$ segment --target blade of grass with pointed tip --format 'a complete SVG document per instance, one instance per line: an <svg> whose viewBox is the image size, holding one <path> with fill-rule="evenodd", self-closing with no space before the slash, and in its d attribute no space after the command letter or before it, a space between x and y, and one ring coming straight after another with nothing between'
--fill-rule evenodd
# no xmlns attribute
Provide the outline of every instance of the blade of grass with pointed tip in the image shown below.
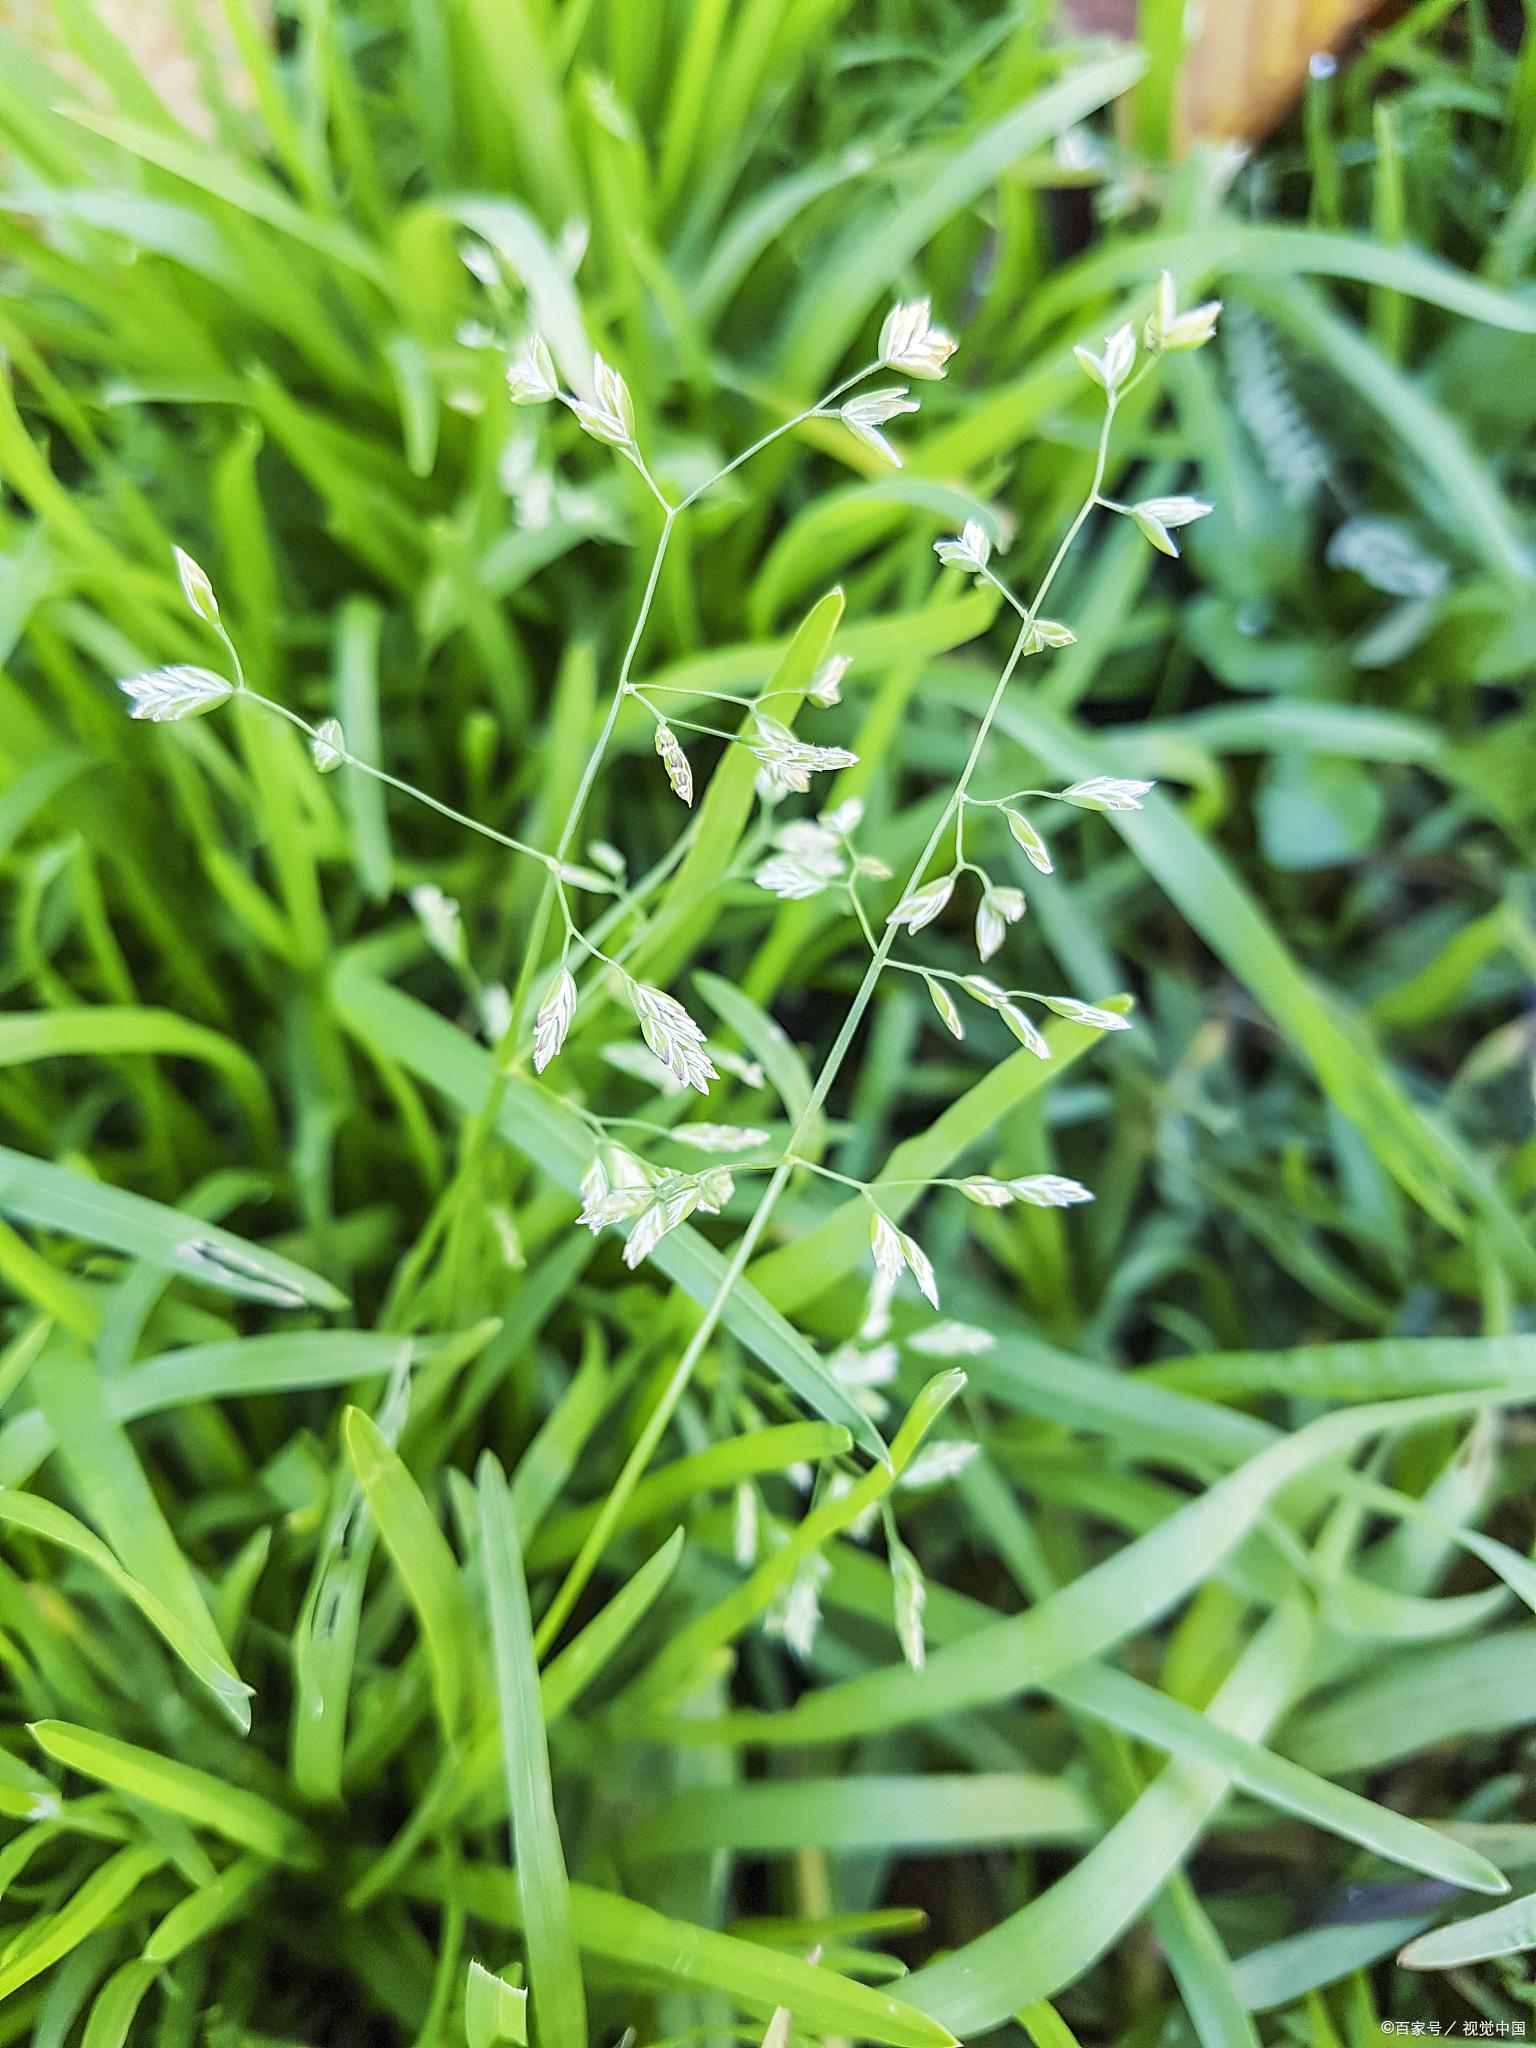
<svg viewBox="0 0 1536 2048"><path fill-rule="evenodd" d="M470 1673L467 1660L473 1636L469 1604L457 1559L415 1480L371 1418L353 1406L344 1413L342 1431L346 1451L384 1545L393 1562L420 1623L432 1674L434 1694L445 1735L455 1737L469 1689Z"/></svg>
<svg viewBox="0 0 1536 2048"><path fill-rule="evenodd" d="M166 1861L165 1852L156 1845L127 1846L91 1873L62 1909L34 1921L0 1961L0 1999L4 1999L78 1948L96 1929L109 1921L147 1878Z"/></svg>
<svg viewBox="0 0 1536 2048"><path fill-rule="evenodd" d="M950 2030L902 1999L773 1949L663 1914L629 1899L576 1882L569 1887L577 1938L583 1950L610 1963L635 1970L643 1983L658 1973L665 1979L724 1992L732 1999L766 2012L779 2005L789 2008L806 2032L849 2036L890 2048L954 2048ZM413 1871L406 1887L420 1897L436 1899L445 1883L452 1884L472 1912L500 1925L522 1924L516 1881L508 1872L482 1865L462 1865L449 1877L425 1862Z"/></svg>
<svg viewBox="0 0 1536 2048"><path fill-rule="evenodd" d="M121 1565L108 1546L80 1521L52 1502L0 1485L0 1524L23 1529L78 1556L98 1570L137 1607L196 1678L210 1689L243 1733L251 1726L250 1690L232 1674L224 1657L211 1658L198 1638L189 1635L180 1618Z"/></svg>
<svg viewBox="0 0 1536 2048"><path fill-rule="evenodd" d="M534 2024L541 2048L586 2048L586 2001L572 1920L570 1890L555 1810L530 1611L517 1534L504 1477L495 1457L486 1452L477 1471L477 1491L482 1562L491 1625L494 1686L498 1702L517 1882L528 1953L528 1973Z"/></svg>
<svg viewBox="0 0 1536 2048"><path fill-rule="evenodd" d="M312 1305L331 1310L345 1308L347 1298L328 1282L294 1262L213 1225L53 1163L0 1147L0 1213L20 1222L60 1232L143 1259L236 1296L280 1306Z"/></svg>
<svg viewBox="0 0 1536 2048"><path fill-rule="evenodd" d="M1522 1954L1536 1947L1536 1894L1527 1894L1501 1907L1419 1935L1402 1949L1397 1960L1403 1967L1419 1970L1455 1969L1504 1956Z"/></svg>
<svg viewBox="0 0 1536 2048"><path fill-rule="evenodd" d="M311 1867L321 1859L319 1845L304 1825L265 1798L184 1763L167 1758L119 1738L58 1720L31 1723L30 1733L45 1753L66 1767L93 1778L132 1799L143 1800L272 1861Z"/></svg>
<svg viewBox="0 0 1536 2048"><path fill-rule="evenodd" d="M1378 1404L1321 1417L1271 1444L1158 1526L1024 1612L997 1622L933 1654L921 1670L897 1665L806 1695L793 1707L774 1714L736 1713L694 1726L692 1738L779 1744L850 1739L1008 1699L1102 1653L1159 1618L1201 1583L1254 1527L1273 1499L1288 1485L1380 1434L1468 1413L1484 1405L1513 1405L1518 1395L1460 1395Z"/></svg>
<svg viewBox="0 0 1536 2048"><path fill-rule="evenodd" d="M225 1682L221 1697L237 1698L246 1690L218 1633L191 1568L181 1550L123 1428L110 1413L101 1380L84 1355L61 1343L48 1348L33 1366L32 1378L76 1497L126 1570L175 1618L207 1664L221 1670Z"/></svg>
<svg viewBox="0 0 1536 2048"><path fill-rule="evenodd" d="M1233 1983L1248 2010L1261 2013L1290 2005L1310 1991L1332 1983L1374 1964L1428 1924L1428 1916L1421 1913L1368 1919L1357 1923L1322 1924L1248 1952L1233 1962Z"/></svg>
<svg viewBox="0 0 1536 2048"><path fill-rule="evenodd" d="M1054 1698L1178 1758L1218 1767L1248 1793L1406 1867L1467 1889L1498 1895L1508 1890L1508 1882L1487 1858L1454 1839L1337 1785L1222 1727L1210 1717L1109 1666L1095 1666L1090 1679L1067 1673L1053 1678L1049 1687Z"/></svg>
<svg viewBox="0 0 1536 2048"><path fill-rule="evenodd" d="M123 2048L144 1997L159 1974L157 1967L141 1958L133 1958L119 1965L93 2000L79 2048Z"/></svg>
<svg viewBox="0 0 1536 2048"><path fill-rule="evenodd" d="M839 1426L819 1423L781 1425L736 1436L662 1467L639 1482L613 1529L616 1534L749 1478L843 1455L851 1449L850 1434ZM536 1571L573 1557L596 1519L598 1507L582 1507L553 1518L528 1547L529 1567Z"/></svg>
<svg viewBox="0 0 1536 2048"><path fill-rule="evenodd" d="M677 1529L594 1617L545 1668L540 1679L542 1710L546 1723L568 1710L611 1660L668 1585L684 1547L684 1531Z"/></svg>
<svg viewBox="0 0 1536 2048"><path fill-rule="evenodd" d="M238 1858L218 1874L216 1879L173 1906L153 1929L143 1948L144 1961L159 1966L173 1960L241 1912L249 1897L271 1877L271 1864L260 1855Z"/></svg>

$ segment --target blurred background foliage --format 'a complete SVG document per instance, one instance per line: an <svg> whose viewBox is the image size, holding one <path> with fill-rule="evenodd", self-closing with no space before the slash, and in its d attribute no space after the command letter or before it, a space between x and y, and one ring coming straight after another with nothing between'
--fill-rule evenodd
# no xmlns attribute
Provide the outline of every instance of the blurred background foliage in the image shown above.
<svg viewBox="0 0 1536 2048"><path fill-rule="evenodd" d="M1131 1438L1086 1448L1045 1392L1063 1354L1298 1423L1321 1401L1390 1391L1392 1353L1306 1368L1299 1346L1527 1332L1532 1281L1533 753L1536 43L1515 6L1420 0L1340 39L1274 133L1245 150L1191 137L1182 7L1145 4L1141 55L1044 7L940 0L358 1L204 11L176 0L172 82L107 6L63 0L0 42L0 549L0 1119L8 1145L260 1236L346 1289L364 1325L433 1335L508 1320L427 1437L434 1455L530 1439L586 1350L618 1419L570 1490L589 1499L624 1448L628 1399L687 1326L663 1286L570 1239L569 1205L467 1111L418 1028L345 984L379 974L474 1031L484 985L517 982L535 913L525 877L495 851L343 777L319 784L293 735L254 718L154 735L127 723L110 679L160 660L208 658L173 580L173 540L208 567L254 682L314 718L336 712L360 753L491 822L545 843L563 815L650 558L644 487L567 424L513 411L493 338L535 321L579 387L594 343L628 376L653 468L685 488L864 356L890 296L926 293L963 348L887 469L826 421L708 500L673 546L644 665L674 682L760 680L816 599L842 586L850 772L892 865L914 853L994 667L989 600L934 572L931 542L982 502L1007 529L1021 585L1047 560L1088 476L1094 420L1070 348L1145 310L1158 270L1228 306L1218 347L1167 367L1168 408L1131 413L1115 461L1153 490L1200 488L1219 506L1170 564L1117 522L1094 531L1060 588L1079 645L1030 673L1001 729L1027 771L1156 776L1165 792L1117 838L1095 820L1062 832L1056 875L1030 878L1025 977L1091 998L1134 992L1139 1028L1008 1109L991 1164L1072 1172L1099 1197L1082 1215L936 1216L929 1250L958 1280L946 1305L1017 1340L997 1450L1061 1579L1167 1509ZM201 1567L222 1572L271 1507L319 1515L334 1399L302 1397L238 1437L215 1407L188 1409L155 1478ZM1261 1955L1240 1988L1267 2009L1386 1952L1423 1902L1392 1894L1376 1948L1323 1924L1346 1871L1236 1824L1212 1854L1227 1945ZM840 1016L850 969L831 911L737 887L657 945L668 975L725 975L817 1058ZM835 1118L844 1170L867 1173L978 1080L1003 1039L940 1040L918 989L888 985ZM185 1289L113 1314L115 1274L77 1241L0 1225L0 1285L81 1338L164 1347L265 1326ZM1414 1809L1524 1820L1524 1710L1430 1730L1443 1747L1400 1797ZM801 1264L825 1189L791 1199L757 1280L829 1344L858 1322L861 1274ZM672 842L678 816L634 719L587 818L640 871ZM1146 1951L1129 1941L1065 2007L1096 2039L1188 2027ZM906 1871L945 1946L1029 1895L1028 1861L972 1858L958 1878ZM409 2040L435 1978L401 1914L358 1936L351 1962ZM920 1515L924 1563L954 1588L1001 1600L996 1518ZM1528 1549L1529 1433L1512 1423L1479 1510ZM430 882L462 903L472 970L433 954L403 900ZM1351 1735L1311 1726L1315 1767L1365 1773L1390 1703L1361 1699ZM1177 1677L1202 1704L1232 1623L1213 1579ZM310 1553L296 1541L264 1580L254 1661L300 1604ZM634 1762L587 1810L600 1869L621 1858L602 1808L646 1793ZM727 1371L686 1414L686 1448L720 1434L737 1394ZM1459 1649L1524 1670L1529 1635L1468 1622ZM691 1865L638 1894L703 1920L713 1893ZM389 1772L387 1634L359 1769ZM1461 1468L1450 1424L1408 1462L1419 1484ZM400 1795L386 1788L356 1822L359 1855L389 1839ZM1329 1947L1269 1960L1316 1908ZM1322 2042L1345 2013L1296 2006L1284 2024ZM935 1739L973 1765L995 1754L986 1730ZM460 259L468 235L500 259L490 290ZM589 1087L640 1086L589 1046ZM946 965L969 964L961 922L934 931ZM1500 2016L1523 2008L1515 1978L1477 1994ZM338 2040L278 2005L270 2030ZM1400 1391L1434 1386L1403 1353ZM683 1749L656 1782L687 1790Z"/></svg>

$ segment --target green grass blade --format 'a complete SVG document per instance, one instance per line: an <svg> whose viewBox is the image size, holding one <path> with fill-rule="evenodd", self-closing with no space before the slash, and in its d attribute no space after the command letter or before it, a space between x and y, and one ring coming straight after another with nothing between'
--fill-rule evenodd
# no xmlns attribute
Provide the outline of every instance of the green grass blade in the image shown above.
<svg viewBox="0 0 1536 2048"><path fill-rule="evenodd" d="M1097 1667L1090 1682L1067 1674L1051 1681L1053 1696L1181 1759L1215 1765L1251 1794L1407 1867L1471 1890L1497 1894L1508 1890L1508 1880L1482 1855L1455 1840L1317 1776L1219 1726L1214 1721L1123 1672Z"/></svg>
<svg viewBox="0 0 1536 2048"><path fill-rule="evenodd" d="M57 1345L36 1362L32 1375L76 1497L128 1572L174 1617L205 1663L221 1672L220 1698L239 1699L246 1691L214 1624L195 1577L174 1536L123 1427L111 1416L96 1369L81 1355Z"/></svg>
<svg viewBox="0 0 1536 2048"><path fill-rule="evenodd" d="M355 1406L344 1413L342 1431L347 1455L384 1544L400 1576L420 1622L433 1677L434 1692L445 1735L454 1738L470 1688L469 1652L473 1637L469 1604L458 1563L416 1481L373 1421Z"/></svg>
<svg viewBox="0 0 1536 2048"><path fill-rule="evenodd" d="M82 1558L102 1574L141 1611L195 1677L207 1685L242 1732L251 1727L250 1690L232 1674L221 1648L217 1657L210 1655L201 1635L190 1634L178 1615L124 1569L112 1551L86 1526L53 1502L0 1486L0 1525L21 1529Z"/></svg>
<svg viewBox="0 0 1536 2048"><path fill-rule="evenodd" d="M166 1860L159 1847L145 1845L124 1848L85 1879L68 1903L58 1911L35 1920L0 1961L0 1999L6 1998L79 1947L98 1928L110 1920L145 1880Z"/></svg>
<svg viewBox="0 0 1536 2048"><path fill-rule="evenodd" d="M1527 1894L1501 1907L1419 1935L1403 1948L1397 1960L1405 1967L1422 1971L1459 1968L1500 1957L1525 1953L1536 1947L1536 1894Z"/></svg>
<svg viewBox="0 0 1536 2048"><path fill-rule="evenodd" d="M302 1824L260 1795L226 1783L201 1770L160 1756L133 1743L59 1721L31 1723L31 1735L45 1753L66 1767L93 1778L132 1799L142 1800L272 1861L310 1866L319 1862L319 1845Z"/></svg>
<svg viewBox="0 0 1536 2048"><path fill-rule="evenodd" d="M528 1974L534 2025L541 2048L586 2048L586 2001L573 1925L570 1890L554 1807L544 1720L522 1560L503 1473L489 1452L482 1458L477 1476L480 1539L492 1638L494 1684L498 1702L518 1890L528 1950Z"/></svg>
<svg viewBox="0 0 1536 2048"><path fill-rule="evenodd" d="M547 1724L569 1709L588 1686L594 1682L668 1586L684 1547L684 1531L677 1529L542 1672L540 1683L542 1710Z"/></svg>
<svg viewBox="0 0 1536 2048"><path fill-rule="evenodd" d="M837 1855L887 1851L966 1854L997 1844L1086 1843L1099 1831L1098 1817L1082 1794L1066 1781L1044 1775L983 1773L968 1775L823 1777L696 1787L666 1803L627 1834L625 1847L632 1856L659 1857L725 1849L749 1855L792 1855L806 1849L822 1849Z"/></svg>
<svg viewBox="0 0 1536 2048"><path fill-rule="evenodd" d="M1050 1997L1084 1971L1143 1909L1183 1858L1226 1795L1231 1781L1217 1766L1170 1765L1073 1870L1024 1907L951 1955L916 1972L907 1986L914 2002L964 2035L996 2027L1021 2006ZM1294 1687L1308 1647L1309 1633L1295 1611L1276 1614L1245 1651L1207 1710L1218 1725L1251 1739L1262 1738Z"/></svg>
<svg viewBox="0 0 1536 2048"><path fill-rule="evenodd" d="M308 1304L333 1310L346 1307L346 1298L328 1282L299 1265L218 1227L59 1166L0 1146L0 1213L21 1222L54 1230L143 1259L239 1297L291 1308Z"/></svg>

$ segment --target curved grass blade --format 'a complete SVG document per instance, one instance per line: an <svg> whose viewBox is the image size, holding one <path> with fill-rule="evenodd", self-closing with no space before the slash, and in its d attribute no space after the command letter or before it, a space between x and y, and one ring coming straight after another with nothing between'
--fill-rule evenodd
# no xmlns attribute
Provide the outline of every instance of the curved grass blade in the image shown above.
<svg viewBox="0 0 1536 2048"><path fill-rule="evenodd" d="M6 1487L0 1487L0 1524L16 1527L69 1551L93 1565L144 1614L191 1673L210 1689L242 1733L250 1731L250 1691L222 1658L211 1658L199 1640L189 1635L180 1618L126 1570L105 1543L77 1519L52 1502Z"/></svg>
<svg viewBox="0 0 1536 2048"><path fill-rule="evenodd" d="M4 1999L78 1948L95 1930L105 1924L167 1858L159 1846L141 1845L124 1848L90 1874L64 1907L35 1921L0 1961L0 1999Z"/></svg>
<svg viewBox="0 0 1536 2048"><path fill-rule="evenodd" d="M138 1957L120 1964L107 1980L93 2002L81 2040L81 2048L123 2048L144 1997L159 1974L157 1966Z"/></svg>
<svg viewBox="0 0 1536 2048"><path fill-rule="evenodd" d="M699 1735L778 1744L850 1739L1012 1698L1103 1652L1159 1618L1197 1587L1255 1526L1277 1494L1293 1482L1381 1433L1449 1418L1494 1402L1520 1398L1496 1393L1443 1396L1369 1406L1321 1417L1271 1444L1146 1534L1026 1611L995 1623L935 1652L920 1671L897 1665L806 1695L795 1706L776 1714L737 1713L699 1726Z"/></svg>
<svg viewBox="0 0 1536 2048"><path fill-rule="evenodd" d="M276 1149L277 1135L269 1085L254 1059L222 1034L170 1012L147 1007L101 1005L93 1007L60 1009L0 1016L0 1067L66 1057L101 1058L130 1055L193 1059L206 1063L222 1074L248 1115L259 1142L266 1149Z"/></svg>
<svg viewBox="0 0 1536 2048"><path fill-rule="evenodd" d="M56 1344L33 1367L33 1379L76 1497L124 1567L178 1623L207 1665L222 1672L221 1700L243 1699L246 1691L213 1621L192 1570L180 1548L122 1426L109 1413L102 1384L93 1366L79 1353Z"/></svg>
<svg viewBox="0 0 1536 2048"><path fill-rule="evenodd" d="M636 1972L641 1983L656 1977L714 1990L766 2014L778 2005L789 2009L806 2032L849 2036L890 2048L954 2048L954 2036L942 2025L904 2000L757 1943L667 1916L629 1899L576 1882L569 1890L577 1939L584 1952ZM404 1887L415 1896L434 1900L452 1885L471 1912L494 1923L514 1927L522 1924L517 1885L511 1873L483 1865L462 1865L448 1875L434 1864L422 1863L411 1874Z"/></svg>
<svg viewBox="0 0 1536 2048"><path fill-rule="evenodd" d="M347 1455L384 1544L396 1568L420 1622L432 1673L434 1693L444 1731L451 1740L457 1731L470 1683L468 1657L473 1635L469 1605L457 1559L411 1473L374 1422L362 1410L350 1406L343 1416L342 1433Z"/></svg>
<svg viewBox="0 0 1536 2048"><path fill-rule="evenodd" d="M639 1482L613 1528L616 1534L684 1506L709 1493L725 1490L745 1479L784 1470L798 1463L812 1464L846 1454L851 1448L850 1434L839 1426L821 1423L780 1425L732 1437L660 1468ZM596 1505L572 1510L553 1518L528 1547L529 1567L536 1571L574 1557L600 1512Z"/></svg>
<svg viewBox="0 0 1536 2048"><path fill-rule="evenodd" d="M1508 1880L1485 1857L1462 1842L1338 1786L1219 1725L1214 1719L1111 1667L1098 1666L1088 1680L1070 1672L1051 1681L1052 1696L1180 1759L1216 1766L1250 1794L1404 1866L1470 1890L1499 1895L1509 1889Z"/></svg>
<svg viewBox="0 0 1536 2048"><path fill-rule="evenodd" d="M654 1552L626 1584L544 1670L540 1680L542 1711L546 1724L568 1710L598 1676L665 1589L674 1572L684 1544L684 1532L679 1528Z"/></svg>
<svg viewBox="0 0 1536 2048"><path fill-rule="evenodd" d="M231 1841L271 1861L313 1868L320 1860L320 1846L304 1825L263 1797L189 1765L160 1756L131 1742L61 1721L50 1720L31 1723L29 1732L45 1753L68 1768L91 1777L130 1798L143 1801Z"/></svg>
<svg viewBox="0 0 1536 2048"><path fill-rule="evenodd" d="M1021 2006L1050 1997L1089 1968L1148 1904L1171 1873L1177 1869L1230 1790L1230 1779L1218 1765L1169 1765L1073 1870L1034 1900L949 1956L916 1972L905 1987L914 2002L964 2036L1000 2025ZM1216 1725L1253 1740L1260 1740L1283 1709L1310 1648L1310 1632L1296 1608L1277 1611L1248 1646L1207 1710Z"/></svg>
<svg viewBox="0 0 1536 2048"><path fill-rule="evenodd" d="M1536 1894L1527 1894L1501 1907L1419 1935L1402 1949L1397 1959L1404 1967L1420 1970L1453 1969L1510 1955L1523 1954L1536 1947Z"/></svg>
<svg viewBox="0 0 1536 2048"><path fill-rule="evenodd" d="M79 1237L172 1270L233 1295L282 1307L314 1306L334 1310L347 1307L346 1297L327 1281L294 1262L222 1229L130 1192L93 1181L62 1166L0 1147L0 1213L17 1221Z"/></svg>

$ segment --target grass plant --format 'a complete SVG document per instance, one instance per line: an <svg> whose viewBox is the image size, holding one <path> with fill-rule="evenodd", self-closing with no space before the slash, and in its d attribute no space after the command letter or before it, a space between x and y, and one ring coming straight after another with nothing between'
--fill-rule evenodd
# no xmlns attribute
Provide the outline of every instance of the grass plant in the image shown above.
<svg viewBox="0 0 1536 2048"><path fill-rule="evenodd" d="M1139 52L1065 37L1046 8L926 0L322 5L226 11L244 85L209 55L195 134L90 0L69 0L56 63L4 40L0 580L0 2038L63 2045L754 2041L1356 2043L1393 2024L1524 2023L1536 1834L1523 1751L1536 1665L1529 1460L1531 1242L1529 632L1536 68L1497 9L1408 8L1248 163L1209 149L1169 166L1172 9Z"/></svg>

